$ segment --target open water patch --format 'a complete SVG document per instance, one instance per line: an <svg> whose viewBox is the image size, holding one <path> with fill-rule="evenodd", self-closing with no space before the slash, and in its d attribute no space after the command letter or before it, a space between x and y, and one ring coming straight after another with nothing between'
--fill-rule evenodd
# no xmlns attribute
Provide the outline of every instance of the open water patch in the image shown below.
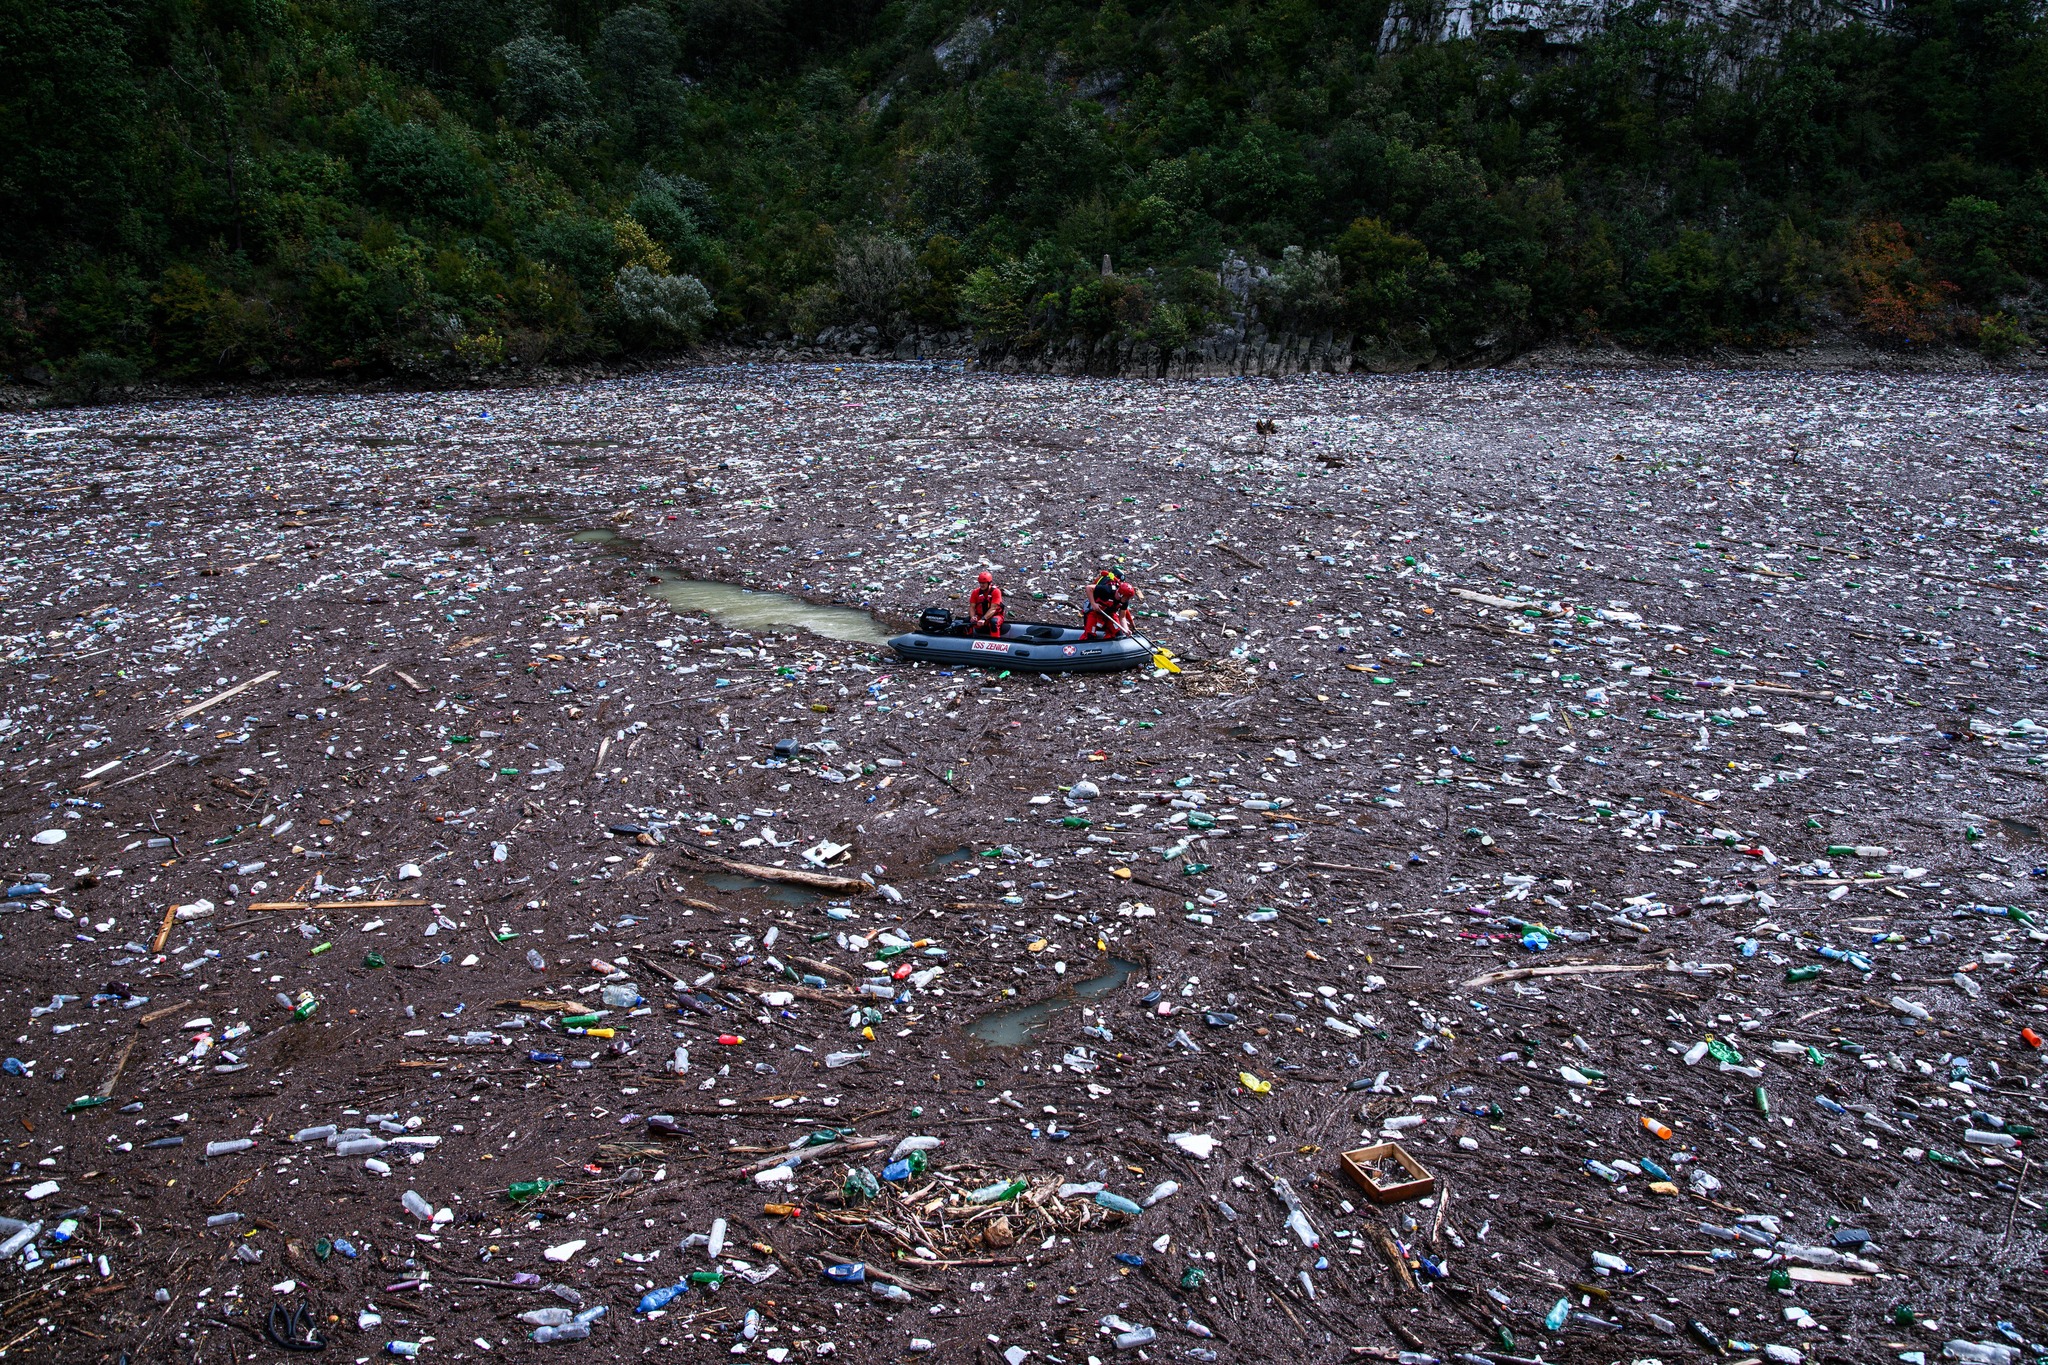
<svg viewBox="0 0 2048 1365"><path fill-rule="evenodd" d="M691 579L670 570L655 570L645 590L680 611L708 616L727 626L757 632L796 628L830 639L880 645L886 643L889 634L869 615L856 609L815 604L787 594L742 588L721 582Z"/></svg>
<svg viewBox="0 0 2048 1365"><path fill-rule="evenodd" d="M1140 969L1139 963L1111 956L1103 973L1074 985L1047 999L984 1014L967 1025L965 1032L977 1041L1000 1047L1022 1046L1058 1012L1107 995Z"/></svg>
<svg viewBox="0 0 2048 1365"><path fill-rule="evenodd" d="M727 892L761 889L768 899L793 906L803 906L813 904L823 899L820 894L798 886L770 883L754 877L732 873L700 873L705 882L716 890Z"/></svg>

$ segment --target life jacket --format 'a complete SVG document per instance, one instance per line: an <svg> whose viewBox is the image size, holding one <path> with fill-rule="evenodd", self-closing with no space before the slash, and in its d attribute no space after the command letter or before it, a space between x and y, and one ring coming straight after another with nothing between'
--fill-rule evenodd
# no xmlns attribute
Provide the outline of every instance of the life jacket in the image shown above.
<svg viewBox="0 0 2048 1365"><path fill-rule="evenodd" d="M1128 599L1129 589L1121 580L1105 576L1098 579L1091 590L1091 596L1096 605L1106 610L1115 611Z"/></svg>
<svg viewBox="0 0 2048 1365"><path fill-rule="evenodd" d="M991 614L1001 608L1003 599L999 585L992 584L984 586L977 586L970 594L969 602L971 610L978 614Z"/></svg>

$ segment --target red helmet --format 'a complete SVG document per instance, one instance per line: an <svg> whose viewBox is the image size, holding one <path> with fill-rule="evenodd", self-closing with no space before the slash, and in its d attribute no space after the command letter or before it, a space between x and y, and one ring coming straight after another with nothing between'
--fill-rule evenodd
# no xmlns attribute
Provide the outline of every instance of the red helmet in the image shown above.
<svg viewBox="0 0 2048 1365"><path fill-rule="evenodd" d="M989 584L993 582L993 578L991 573L984 571L979 574L978 578L978 582L982 584Z"/></svg>

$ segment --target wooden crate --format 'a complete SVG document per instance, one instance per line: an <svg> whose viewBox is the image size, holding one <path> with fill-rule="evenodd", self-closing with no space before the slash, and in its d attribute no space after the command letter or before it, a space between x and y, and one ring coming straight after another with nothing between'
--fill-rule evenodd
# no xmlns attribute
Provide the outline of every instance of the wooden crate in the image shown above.
<svg viewBox="0 0 2048 1365"><path fill-rule="evenodd" d="M1343 1153L1340 1160L1345 1173L1377 1204L1388 1204L1421 1198L1435 1194L1437 1180L1411 1155L1396 1142L1384 1142ZM1411 1177L1404 1181L1383 1182L1369 1169L1369 1165L1390 1158Z"/></svg>

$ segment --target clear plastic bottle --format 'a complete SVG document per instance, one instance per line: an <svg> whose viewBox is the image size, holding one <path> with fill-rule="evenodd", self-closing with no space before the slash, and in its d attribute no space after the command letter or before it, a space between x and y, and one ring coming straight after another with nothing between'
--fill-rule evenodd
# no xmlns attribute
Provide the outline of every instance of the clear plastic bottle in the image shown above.
<svg viewBox="0 0 2048 1365"><path fill-rule="evenodd" d="M1958 1339L1949 1341L1944 1345L1943 1354L1953 1359L1975 1365L2016 1365L2022 1358L2017 1348L1997 1343L1977 1342Z"/></svg>
<svg viewBox="0 0 2048 1365"><path fill-rule="evenodd" d="M587 1339L590 1334L590 1326L586 1323L572 1321L558 1326L546 1326L538 1328L530 1335L534 1342L542 1344L563 1341L575 1341Z"/></svg>
<svg viewBox="0 0 2048 1365"><path fill-rule="evenodd" d="M525 955L528 966L536 971L544 971L546 967L545 959L537 949L530 948Z"/></svg>

